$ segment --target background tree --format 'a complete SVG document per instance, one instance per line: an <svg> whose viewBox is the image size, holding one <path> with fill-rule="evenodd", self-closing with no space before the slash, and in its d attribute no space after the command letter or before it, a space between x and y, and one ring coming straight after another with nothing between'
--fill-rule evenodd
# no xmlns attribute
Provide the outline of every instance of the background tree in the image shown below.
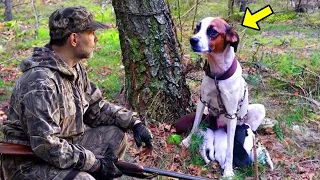
<svg viewBox="0 0 320 180"><path fill-rule="evenodd" d="M4 0L5 6L4 17L4 21L11 21L13 19L12 12L12 5L11 0Z"/></svg>
<svg viewBox="0 0 320 180"><path fill-rule="evenodd" d="M131 107L143 116L147 116L153 119L167 121L174 120L181 116L180 115L188 112L191 105L190 94L183 72L178 50L176 36L173 29L173 22L169 11L164 0L113 0L112 4L114 8L116 16L122 53L122 61L125 68L125 97Z"/></svg>

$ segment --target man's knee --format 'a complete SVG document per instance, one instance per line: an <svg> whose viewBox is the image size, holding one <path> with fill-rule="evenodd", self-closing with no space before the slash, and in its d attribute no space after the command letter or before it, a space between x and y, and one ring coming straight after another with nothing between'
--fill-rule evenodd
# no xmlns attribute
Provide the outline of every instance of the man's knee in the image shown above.
<svg viewBox="0 0 320 180"><path fill-rule="evenodd" d="M127 144L127 136L125 132L123 130L116 126L101 126L87 130L83 136L77 143L82 145L87 149L93 152L94 154L99 155L103 155L107 147L110 146L114 149L115 153L119 156L122 156L126 148Z"/></svg>

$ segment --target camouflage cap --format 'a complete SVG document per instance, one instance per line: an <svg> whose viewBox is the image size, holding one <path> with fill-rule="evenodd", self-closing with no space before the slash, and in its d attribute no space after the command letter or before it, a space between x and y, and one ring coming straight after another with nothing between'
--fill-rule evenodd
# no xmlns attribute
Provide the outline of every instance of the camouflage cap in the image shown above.
<svg viewBox="0 0 320 180"><path fill-rule="evenodd" d="M71 33L75 33L87 30L107 29L110 27L100 22L94 20L92 13L90 11L83 7L66 7L68 8L63 8L59 9L52 13L49 19L50 38L54 39L58 39L62 38Z"/></svg>

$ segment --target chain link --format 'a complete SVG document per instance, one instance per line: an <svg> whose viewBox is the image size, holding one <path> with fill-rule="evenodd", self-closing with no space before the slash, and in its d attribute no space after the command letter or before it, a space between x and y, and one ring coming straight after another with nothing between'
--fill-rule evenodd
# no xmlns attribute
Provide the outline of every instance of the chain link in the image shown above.
<svg viewBox="0 0 320 180"><path fill-rule="evenodd" d="M215 114L212 114L216 117L220 116L221 114L225 114L225 116L226 118L231 119L237 118L237 120L242 121L247 117L247 112L244 117L238 117L239 112L242 106L243 106L243 102L244 102L247 91L247 85L245 82L244 89L244 93L241 99L239 100L238 105L237 112L233 114L231 114L227 113L225 106L222 100L221 93L219 87L218 82L215 77L215 83L218 93L218 104L219 108L212 107L210 106L210 102L203 101L201 94L200 95L200 101L213 113Z"/></svg>

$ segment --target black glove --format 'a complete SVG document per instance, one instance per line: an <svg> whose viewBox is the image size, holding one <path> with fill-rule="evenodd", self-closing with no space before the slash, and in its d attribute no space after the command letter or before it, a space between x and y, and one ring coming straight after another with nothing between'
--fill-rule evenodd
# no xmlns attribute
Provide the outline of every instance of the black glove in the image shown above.
<svg viewBox="0 0 320 180"><path fill-rule="evenodd" d="M115 166L114 162L118 161L118 157L114 154L113 149L110 147L109 146L104 157L96 157L100 164L100 166L97 170L97 171L89 173L94 177L94 178L104 180L108 180L122 176L124 174Z"/></svg>
<svg viewBox="0 0 320 180"><path fill-rule="evenodd" d="M147 148L151 150L153 149L152 142L152 136L151 132L147 129L147 127L140 122L140 123L134 125L132 130L133 132L134 138L137 146L140 147L142 146L142 142L144 142L145 143Z"/></svg>

